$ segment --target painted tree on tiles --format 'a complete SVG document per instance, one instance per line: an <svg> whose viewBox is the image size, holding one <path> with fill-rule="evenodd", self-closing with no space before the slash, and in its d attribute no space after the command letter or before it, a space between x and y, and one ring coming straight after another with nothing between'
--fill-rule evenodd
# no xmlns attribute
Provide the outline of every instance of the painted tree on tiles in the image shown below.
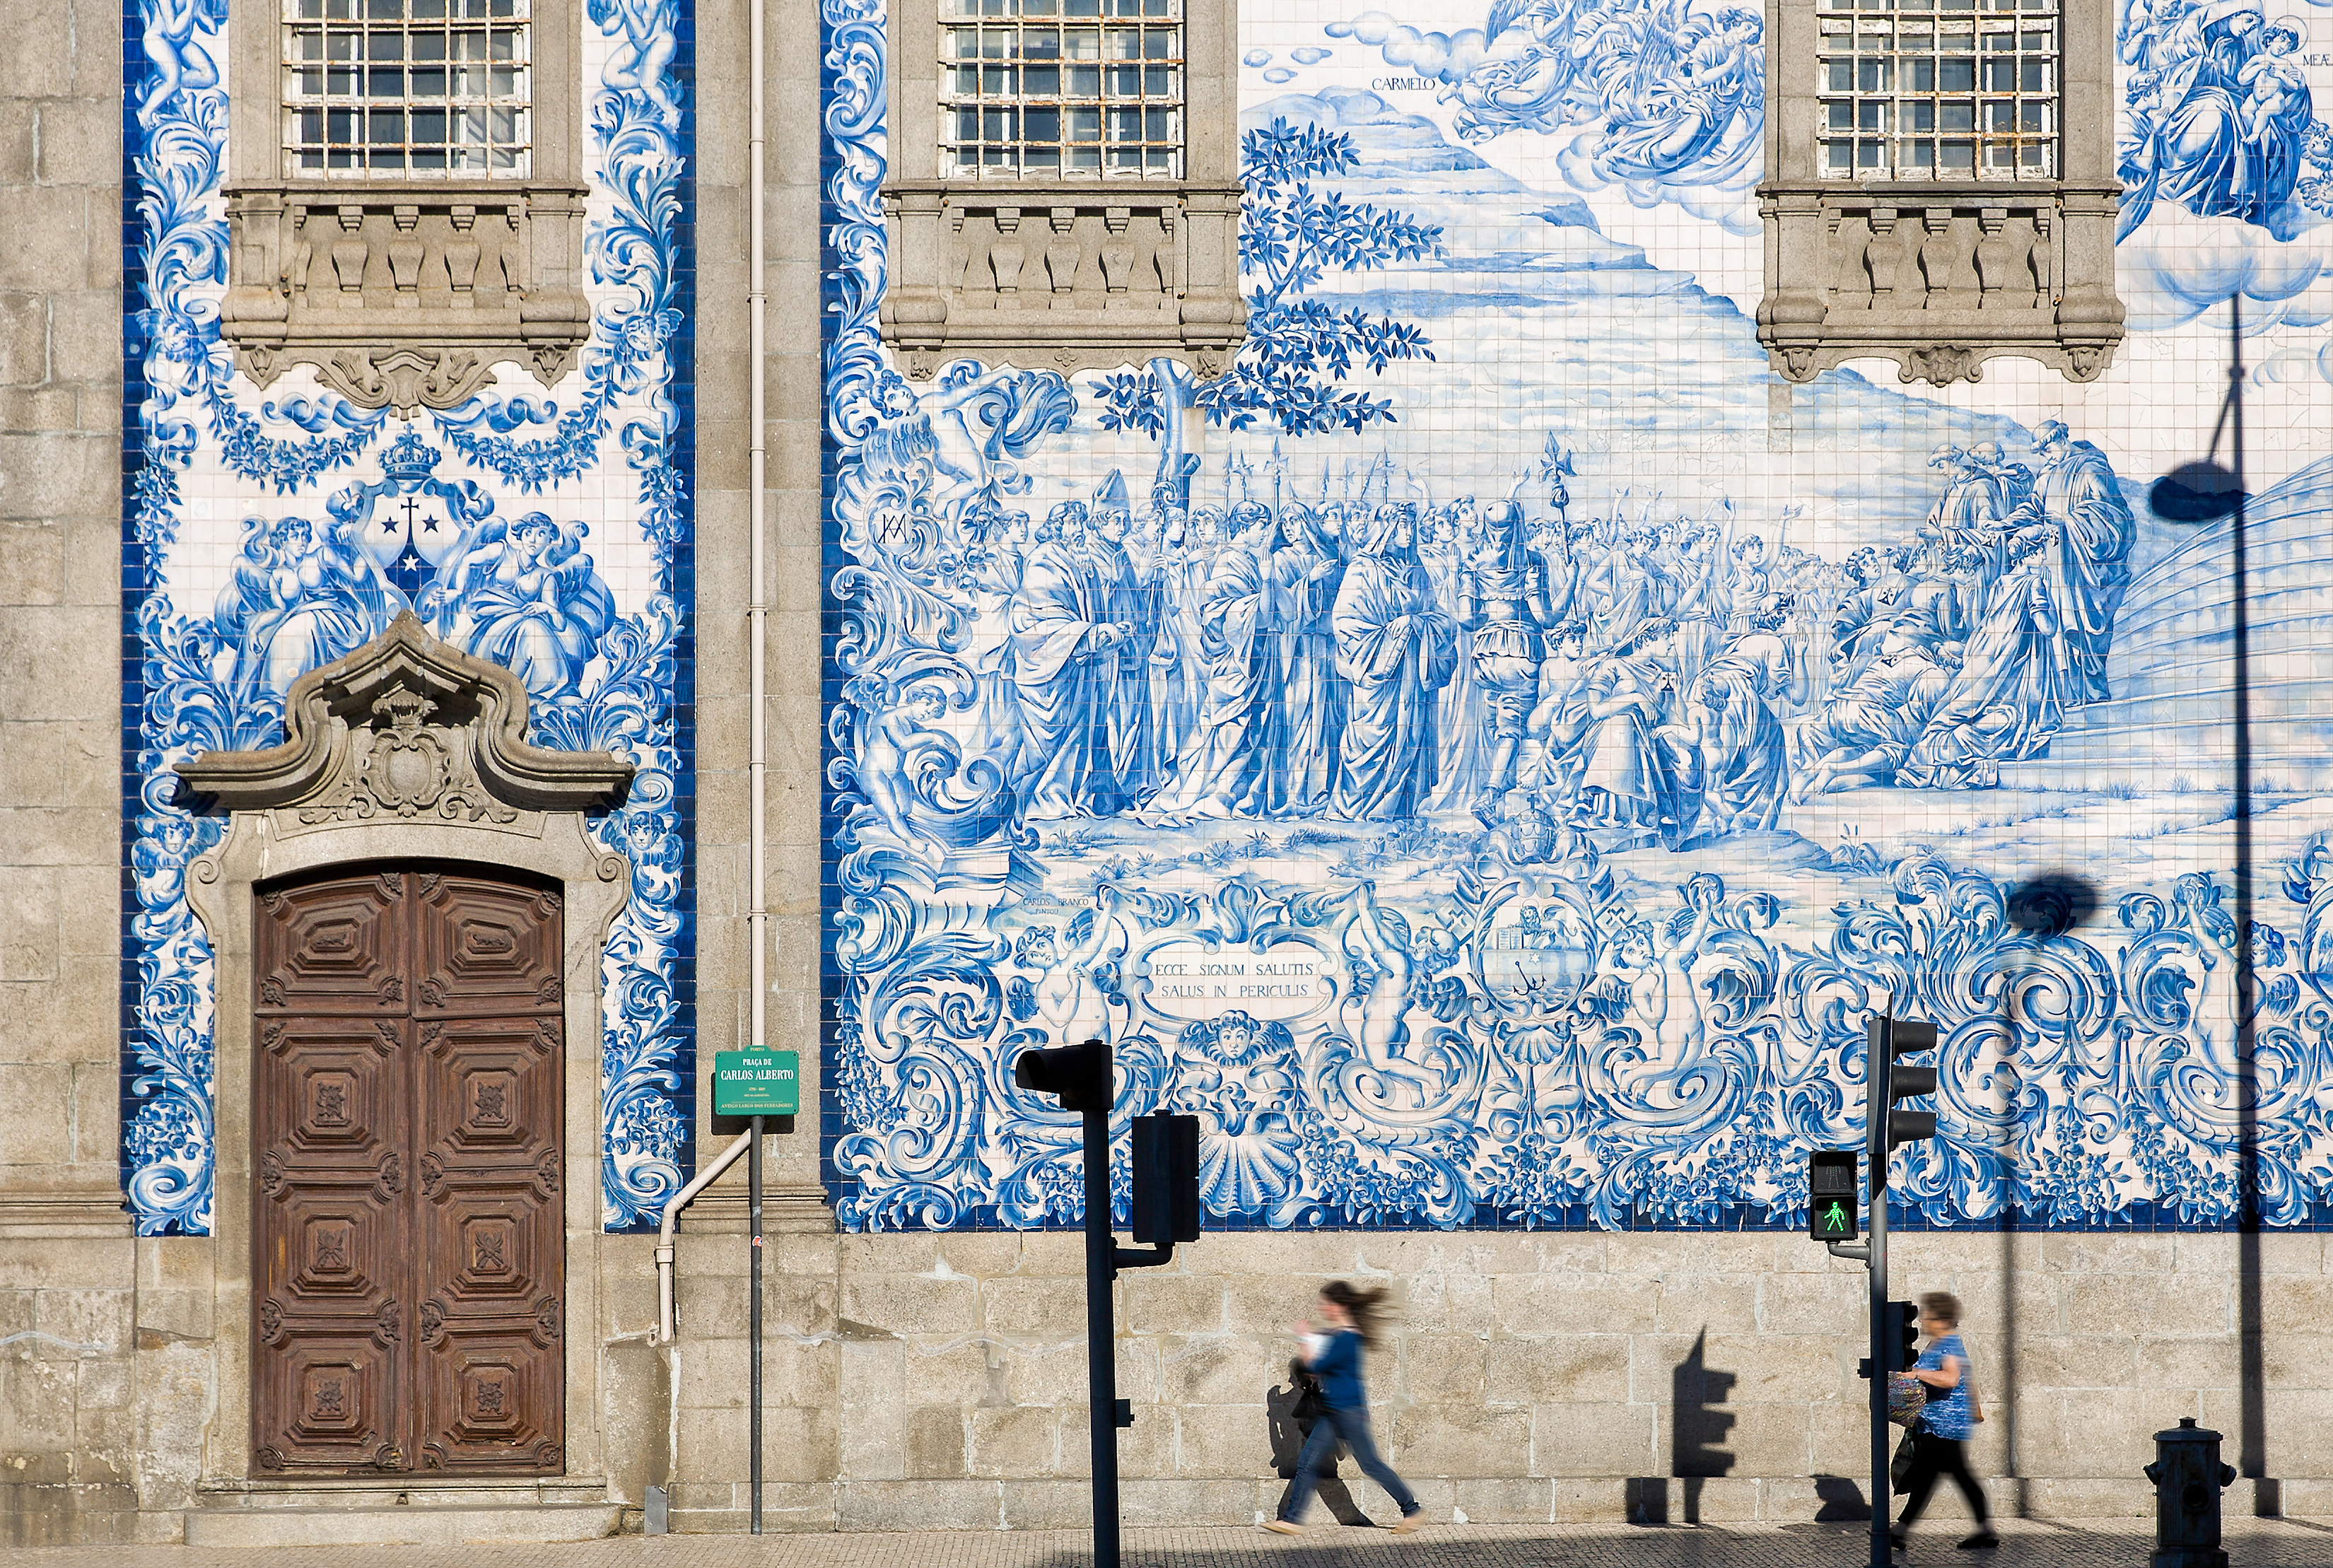
<svg viewBox="0 0 2333 1568"><path fill-rule="evenodd" d="M1347 200L1340 192L1316 188L1313 180L1350 175L1359 165L1351 136L1275 119L1268 128L1248 131L1243 138L1242 177L1246 188L1239 244L1243 274L1253 282L1246 342L1230 371L1200 388L1195 400L1213 423L1243 430L1266 420L1291 437L1359 429L1396 420L1390 399L1339 388L1359 365L1378 375L1395 360L1434 359L1429 339L1413 324L1303 296L1329 272L1366 270L1440 254L1443 230L1401 212ZM1134 429L1156 436L1163 429L1158 390L1147 374L1126 371L1105 380L1100 423L1105 429Z"/></svg>

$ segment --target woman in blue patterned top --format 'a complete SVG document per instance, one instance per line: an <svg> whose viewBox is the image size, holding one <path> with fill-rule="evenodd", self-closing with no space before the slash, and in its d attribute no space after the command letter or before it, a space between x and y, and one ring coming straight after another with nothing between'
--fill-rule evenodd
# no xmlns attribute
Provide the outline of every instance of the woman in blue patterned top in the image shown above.
<svg viewBox="0 0 2333 1568"><path fill-rule="evenodd" d="M1965 1447L1974 1423L1983 1419L1976 1400L1973 1367L1959 1332L1961 1303L1950 1293L1932 1292L1919 1296L1920 1326L1929 1342L1912 1374L1925 1385L1928 1401L1909 1429L1914 1448L1905 1507L1891 1534L1897 1550L1905 1549L1908 1531L1922 1512L1938 1479L1949 1476L1967 1500L1977 1524L1976 1532L1957 1544L1963 1549L1991 1549L2000 1544L1991 1526L1986 1494L1967 1467Z"/></svg>
<svg viewBox="0 0 2333 1568"><path fill-rule="evenodd" d="M1361 1374L1362 1349L1375 1342L1376 1310L1387 1293L1383 1288L1363 1291L1344 1281L1333 1281L1321 1288L1319 1303L1322 1322L1319 1331L1309 1322L1296 1325L1295 1332L1308 1346L1306 1367L1319 1380L1324 1410L1305 1441L1291 1485L1279 1516L1264 1523L1264 1529L1282 1534L1301 1533L1301 1520L1316 1486L1316 1467L1324 1466L1333 1474L1335 1447L1341 1439L1367 1476L1385 1489L1399 1509L1402 1519L1391 1528L1397 1534L1412 1533L1426 1523L1422 1508L1401 1477L1378 1456L1372 1440Z"/></svg>

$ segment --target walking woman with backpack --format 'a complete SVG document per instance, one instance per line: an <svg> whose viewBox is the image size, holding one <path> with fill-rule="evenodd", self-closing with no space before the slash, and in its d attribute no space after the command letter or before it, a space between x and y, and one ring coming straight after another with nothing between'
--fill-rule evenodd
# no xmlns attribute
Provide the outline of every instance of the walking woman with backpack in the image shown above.
<svg viewBox="0 0 2333 1568"><path fill-rule="evenodd" d="M1374 1343L1378 1308L1387 1294L1384 1289L1362 1290L1344 1281L1331 1281L1319 1292L1320 1325L1300 1323L1294 1330L1310 1348L1304 1365L1320 1381L1323 1409L1300 1455L1295 1477L1280 1515L1263 1527L1278 1534L1298 1534L1316 1485L1316 1469L1342 1440L1365 1474L1388 1493L1402 1515L1394 1533L1407 1534L1424 1525L1425 1515L1413 1493L1377 1451L1371 1436L1362 1377L1362 1351Z"/></svg>

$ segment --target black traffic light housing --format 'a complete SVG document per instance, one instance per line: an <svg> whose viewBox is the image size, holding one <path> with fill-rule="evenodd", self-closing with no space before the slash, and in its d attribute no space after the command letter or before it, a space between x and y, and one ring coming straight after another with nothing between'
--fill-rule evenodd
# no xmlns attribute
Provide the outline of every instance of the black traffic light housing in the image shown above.
<svg viewBox="0 0 2333 1568"><path fill-rule="evenodd" d="M1887 1154L1903 1143L1935 1136L1935 1112L1894 1110L1896 1101L1935 1093L1938 1075L1935 1067L1899 1064L1896 1058L1934 1050L1938 1043L1938 1032L1933 1023L1896 1019L1884 1014L1872 1016L1867 1026L1867 1068L1870 1094L1867 1151L1871 1166L1871 1183L1875 1193L1886 1185Z"/></svg>
<svg viewBox="0 0 2333 1568"><path fill-rule="evenodd" d="M1860 1217L1858 1205L1857 1155L1853 1150L1814 1150L1810 1157L1809 1177L1810 1207L1809 1218L1810 1237L1826 1242L1856 1242L1860 1233Z"/></svg>
<svg viewBox="0 0 2333 1568"><path fill-rule="evenodd" d="M1909 1371L1917 1362L1918 1315L1915 1303L1891 1301L1885 1303L1883 1339L1887 1372ZM1858 1361L1858 1378L1867 1379L1871 1376L1871 1362L1867 1357Z"/></svg>
<svg viewBox="0 0 2333 1568"><path fill-rule="evenodd" d="M1201 1217L1198 1159L1199 1125L1195 1115L1158 1113L1134 1118L1131 1127L1131 1230L1137 1244L1152 1246L1197 1240L1200 1233Z"/></svg>
<svg viewBox="0 0 2333 1568"><path fill-rule="evenodd" d="M1016 1058L1013 1066L1014 1082L1022 1088L1058 1097L1065 1112L1109 1111L1114 1101L1114 1074L1109 1043L1097 1037L1075 1045L1028 1050Z"/></svg>
<svg viewBox="0 0 2333 1568"><path fill-rule="evenodd" d="M1911 1302L1887 1302L1887 1347L1889 1371L1904 1371L1911 1370L1918 1361L1917 1342L1919 1334L1917 1309Z"/></svg>

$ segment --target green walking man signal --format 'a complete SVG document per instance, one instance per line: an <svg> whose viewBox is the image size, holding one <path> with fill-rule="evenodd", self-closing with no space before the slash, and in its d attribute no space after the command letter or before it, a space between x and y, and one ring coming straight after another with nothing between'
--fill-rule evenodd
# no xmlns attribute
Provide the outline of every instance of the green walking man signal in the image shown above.
<svg viewBox="0 0 2333 1568"><path fill-rule="evenodd" d="M1856 1241L1860 1230L1858 1207L1857 1154L1844 1150L1815 1150L1810 1157L1809 1176L1810 1237L1823 1241Z"/></svg>

